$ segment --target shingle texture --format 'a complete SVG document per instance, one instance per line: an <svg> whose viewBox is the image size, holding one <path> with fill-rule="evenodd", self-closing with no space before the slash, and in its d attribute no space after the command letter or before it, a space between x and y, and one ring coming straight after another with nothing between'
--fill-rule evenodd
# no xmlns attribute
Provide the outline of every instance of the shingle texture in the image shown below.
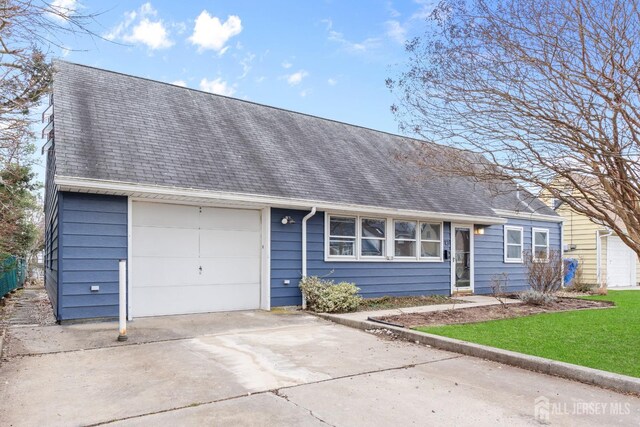
<svg viewBox="0 0 640 427"><path fill-rule="evenodd" d="M398 159L399 154L410 152L415 142L403 137L298 113L94 68L57 61L53 89L57 175L185 188L274 196L288 198L444 213L495 216L491 207L523 210L514 196L502 196L491 201L483 187L465 178L439 175ZM534 200L538 213L555 214Z"/></svg>

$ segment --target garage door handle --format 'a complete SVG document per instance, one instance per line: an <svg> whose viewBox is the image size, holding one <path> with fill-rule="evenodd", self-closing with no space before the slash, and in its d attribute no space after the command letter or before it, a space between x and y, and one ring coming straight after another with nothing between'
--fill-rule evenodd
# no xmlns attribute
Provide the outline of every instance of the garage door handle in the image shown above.
<svg viewBox="0 0 640 427"><path fill-rule="evenodd" d="M202 266L199 266L199 274L202 274Z"/></svg>

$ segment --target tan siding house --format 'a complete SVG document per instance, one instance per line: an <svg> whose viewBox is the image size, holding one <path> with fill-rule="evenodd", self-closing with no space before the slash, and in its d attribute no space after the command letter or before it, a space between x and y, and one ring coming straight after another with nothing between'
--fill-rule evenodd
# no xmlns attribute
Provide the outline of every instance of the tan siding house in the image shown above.
<svg viewBox="0 0 640 427"><path fill-rule="evenodd" d="M586 216L575 211L565 204L561 204L556 210L565 220L564 225L563 245L565 258L578 258L580 267L577 279L584 283L596 285L606 285L610 287L634 286L638 284L637 272L639 262L634 252L622 243L621 239L604 227L593 222Z"/></svg>

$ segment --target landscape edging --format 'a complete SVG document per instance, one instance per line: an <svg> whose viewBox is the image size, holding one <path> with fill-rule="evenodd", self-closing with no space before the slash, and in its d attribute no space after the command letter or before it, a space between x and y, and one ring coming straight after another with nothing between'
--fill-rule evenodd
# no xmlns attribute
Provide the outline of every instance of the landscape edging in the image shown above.
<svg viewBox="0 0 640 427"><path fill-rule="evenodd" d="M632 377L545 358L487 346L451 338L430 334L423 332L374 322L351 319L324 313L317 313L319 317L342 325L363 330L380 329L387 329L392 331L401 338L444 350L498 362L517 367L546 374L565 378L587 384L601 387L624 393L631 393L640 396L640 379Z"/></svg>

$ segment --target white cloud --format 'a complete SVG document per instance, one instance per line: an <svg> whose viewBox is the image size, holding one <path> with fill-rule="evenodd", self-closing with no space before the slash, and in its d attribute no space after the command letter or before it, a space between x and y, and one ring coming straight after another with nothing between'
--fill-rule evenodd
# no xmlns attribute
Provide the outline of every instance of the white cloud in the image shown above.
<svg viewBox="0 0 640 427"><path fill-rule="evenodd" d="M264 76L260 76L255 79L255 83L259 84L265 81L266 79L266 77Z"/></svg>
<svg viewBox="0 0 640 427"><path fill-rule="evenodd" d="M419 8L412 14L411 19L414 20L424 20L428 18L433 11L436 6L438 2L437 0L414 0L415 3L419 5Z"/></svg>
<svg viewBox="0 0 640 427"><path fill-rule="evenodd" d="M67 20L64 18L69 16L74 15L78 7L77 0L55 0L50 3L49 7L53 11L49 14L56 19L62 21Z"/></svg>
<svg viewBox="0 0 640 427"><path fill-rule="evenodd" d="M312 90L310 89L305 89L301 91L300 94L301 97L305 97L311 94L312 92Z"/></svg>
<svg viewBox="0 0 640 427"><path fill-rule="evenodd" d="M174 43L170 40L169 40L167 31L162 21L157 21L153 22L144 17L136 26L134 26L131 33L123 36L123 41L131 43L141 43L153 50L171 47Z"/></svg>
<svg viewBox="0 0 640 427"><path fill-rule="evenodd" d="M161 19L157 19L157 12L152 6L148 1L137 10L126 12L124 20L105 35L105 38L109 40L120 40L127 43L146 45L150 50L164 49L172 46L174 43L170 40L168 31L164 23Z"/></svg>
<svg viewBox="0 0 640 427"><path fill-rule="evenodd" d="M390 20L385 22L386 32L387 36L393 40L400 44L404 44L406 40L406 35L407 31L398 21L394 20Z"/></svg>
<svg viewBox="0 0 640 427"><path fill-rule="evenodd" d="M283 68L288 69L292 67L294 65L290 62L285 60L285 61L282 62L281 65Z"/></svg>
<svg viewBox="0 0 640 427"><path fill-rule="evenodd" d="M250 71L252 67L252 64L256 56L255 54L249 52L245 56L240 62L241 67L242 65L243 72L238 78L238 79L242 79L246 77Z"/></svg>
<svg viewBox="0 0 640 427"><path fill-rule="evenodd" d="M236 91L235 87L230 85L219 77L213 80L210 80L203 78L200 83L200 89L204 91L210 92L216 94L228 96L232 96Z"/></svg>
<svg viewBox="0 0 640 427"><path fill-rule="evenodd" d="M342 33L334 30L329 30L328 39L333 42L340 44L346 51L354 53L363 53L374 49L380 46L380 38L367 38L360 42L354 42L346 39Z"/></svg>
<svg viewBox="0 0 640 427"><path fill-rule="evenodd" d="M391 1L387 1L386 6L387 10L389 13L391 17L397 17L401 15L401 13L394 7L392 2Z"/></svg>
<svg viewBox="0 0 640 427"><path fill-rule="evenodd" d="M187 87L187 85L185 81L183 80L176 80L171 82L171 84L178 86L185 87Z"/></svg>
<svg viewBox="0 0 640 427"><path fill-rule="evenodd" d="M241 19L235 15L229 16L223 24L218 17L212 16L204 9L196 19L193 34L189 37L189 41L193 44L197 46L199 51L208 50L213 50L218 52L222 52L226 51L225 45L230 38L239 34L242 30Z"/></svg>
<svg viewBox="0 0 640 427"><path fill-rule="evenodd" d="M330 86L334 86L338 83L336 79L332 78L329 78L327 81L327 82Z"/></svg>
<svg viewBox="0 0 640 427"><path fill-rule="evenodd" d="M305 77L309 75L308 71L302 70L301 70L286 76L287 83L292 86L294 86L300 84Z"/></svg>

